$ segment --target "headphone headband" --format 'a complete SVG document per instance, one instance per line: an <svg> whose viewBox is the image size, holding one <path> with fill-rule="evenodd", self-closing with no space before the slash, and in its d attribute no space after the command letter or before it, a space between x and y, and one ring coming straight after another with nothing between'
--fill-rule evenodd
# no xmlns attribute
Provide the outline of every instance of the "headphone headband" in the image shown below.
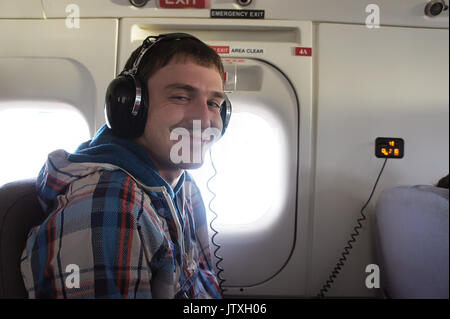
<svg viewBox="0 0 450 319"><path fill-rule="evenodd" d="M138 71L141 61L147 52L154 46L158 43L164 40L172 40L185 38L189 38L194 39L200 42L200 40L189 34L183 33L171 33L167 34L163 34L156 36L149 36L145 38L141 46L141 49L138 56L135 60L131 69L125 71L121 74L128 75L136 75Z"/></svg>

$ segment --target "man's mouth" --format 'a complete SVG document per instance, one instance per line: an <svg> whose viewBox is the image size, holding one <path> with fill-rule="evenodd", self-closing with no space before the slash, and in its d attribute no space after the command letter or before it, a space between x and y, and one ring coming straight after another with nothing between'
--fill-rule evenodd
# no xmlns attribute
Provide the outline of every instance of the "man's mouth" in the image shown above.
<svg viewBox="0 0 450 319"><path fill-rule="evenodd" d="M208 135L206 136L203 134L200 136L191 132L189 132L189 137L191 142L198 142L203 144L204 143L208 143L213 141L215 137L215 136Z"/></svg>

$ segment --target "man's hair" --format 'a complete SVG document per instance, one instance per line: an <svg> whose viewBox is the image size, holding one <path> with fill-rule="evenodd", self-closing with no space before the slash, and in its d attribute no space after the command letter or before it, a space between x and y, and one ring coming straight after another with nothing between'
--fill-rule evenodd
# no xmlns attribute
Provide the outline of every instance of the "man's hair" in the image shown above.
<svg viewBox="0 0 450 319"><path fill-rule="evenodd" d="M173 58L186 61L190 59L195 63L201 66L208 67L215 67L223 80L224 75L224 68L220 57L211 47L200 41L190 38L180 38L182 39L163 40L151 48L146 53L140 63L137 75L143 82L146 85L149 78L159 70L168 64ZM130 56L125 65L124 70L130 70L141 49L140 45Z"/></svg>
<svg viewBox="0 0 450 319"><path fill-rule="evenodd" d="M449 175L446 176L442 178L441 178L436 186L442 188L447 188L448 190L449 186Z"/></svg>

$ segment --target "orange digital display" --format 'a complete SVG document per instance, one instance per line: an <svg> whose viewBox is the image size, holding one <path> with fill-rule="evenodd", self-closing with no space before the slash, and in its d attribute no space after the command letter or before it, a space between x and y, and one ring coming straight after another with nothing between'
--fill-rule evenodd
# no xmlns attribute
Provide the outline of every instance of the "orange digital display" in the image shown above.
<svg viewBox="0 0 450 319"><path fill-rule="evenodd" d="M404 140L401 138L390 138L378 137L375 142L375 153L376 157L381 158L403 158L404 152Z"/></svg>

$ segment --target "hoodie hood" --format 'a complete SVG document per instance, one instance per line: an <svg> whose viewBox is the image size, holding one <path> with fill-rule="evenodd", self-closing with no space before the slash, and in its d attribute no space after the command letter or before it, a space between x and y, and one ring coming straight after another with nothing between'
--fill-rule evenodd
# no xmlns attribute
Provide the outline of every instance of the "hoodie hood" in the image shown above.
<svg viewBox="0 0 450 319"><path fill-rule="evenodd" d="M174 198L183 185L185 178L185 173L182 174L178 183L174 189L161 177L144 148L132 140L119 138L114 136L111 130L105 125L99 129L92 140L82 143L74 153L70 154L63 150L58 150L49 154L48 159L38 176L36 185L39 197L45 209L47 210L51 204L60 193L64 193L66 188L71 182L84 177L96 171L104 169L112 170L116 169L120 169L126 172L139 182L149 187L160 187L164 186L172 199Z"/></svg>

